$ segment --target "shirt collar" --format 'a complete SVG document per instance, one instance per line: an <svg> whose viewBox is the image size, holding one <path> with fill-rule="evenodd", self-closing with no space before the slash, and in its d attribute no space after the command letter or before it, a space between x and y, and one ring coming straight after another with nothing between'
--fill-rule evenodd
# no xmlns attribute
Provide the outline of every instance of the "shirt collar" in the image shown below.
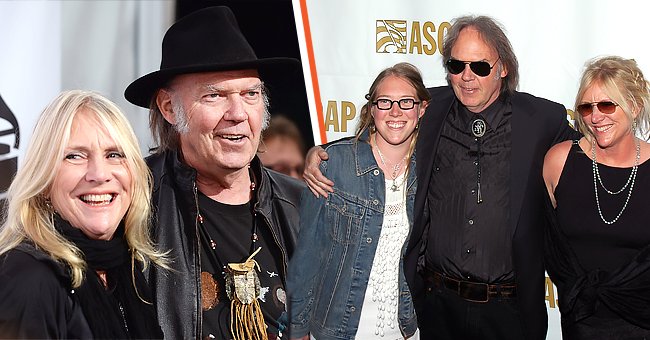
<svg viewBox="0 0 650 340"><path fill-rule="evenodd" d="M506 93L502 93L495 101L482 111L478 113L474 113L470 111L463 105L460 102L456 97L455 101L456 109L460 118L464 125L469 125L472 120L478 116L482 117L486 121L488 128L494 130L500 124L503 119L505 114L511 112L511 106L509 97Z"/></svg>

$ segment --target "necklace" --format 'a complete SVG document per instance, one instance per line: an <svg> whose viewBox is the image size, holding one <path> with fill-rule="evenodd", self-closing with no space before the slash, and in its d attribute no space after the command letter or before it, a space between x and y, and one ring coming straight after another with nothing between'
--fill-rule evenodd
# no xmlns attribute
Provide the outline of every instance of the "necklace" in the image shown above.
<svg viewBox="0 0 650 340"><path fill-rule="evenodd" d="M202 244L208 249L212 249L207 251L208 259L215 270L219 270L224 279L227 280L227 267L220 257L217 251L218 246L204 222L204 218L199 205L198 191L194 184L194 193L196 197L197 211L197 225ZM224 298L222 289L212 273L201 271L201 298L203 312L209 310L215 307ZM253 252L256 245L255 243L258 239L257 230L257 226L254 209L255 205L255 192L256 187L254 174L249 165L250 186L250 190L252 198L250 202L251 212L253 216L253 224L251 232L251 239L250 252Z"/></svg>
<svg viewBox="0 0 650 340"><path fill-rule="evenodd" d="M399 162L394 164L392 168L392 172L390 176L393 182L391 186L391 191L395 192L400 190L399 188L403 185L406 178L406 175L400 184L396 184L396 178L397 178L403 162L408 158L408 152ZM388 166L386 163L385 158L380 149L376 141L376 135L375 138L375 145L381 162L384 167Z"/></svg>
<svg viewBox="0 0 650 340"><path fill-rule="evenodd" d="M595 196L598 212L601 219L605 224L611 225L618 221L618 220L626 208L631 196L636 178L640 156L640 144L639 140L635 138L636 142L636 155L634 165L626 183L619 191L611 191L606 188L603 183L599 173L598 165L596 161L596 145L595 138L592 142L591 155L592 153L592 167L594 186ZM629 190L626 199L622 208L615 218L613 220L609 221L604 218L599 200L598 189L598 183L605 191L605 192L611 195L616 195L622 192L629 186Z"/></svg>

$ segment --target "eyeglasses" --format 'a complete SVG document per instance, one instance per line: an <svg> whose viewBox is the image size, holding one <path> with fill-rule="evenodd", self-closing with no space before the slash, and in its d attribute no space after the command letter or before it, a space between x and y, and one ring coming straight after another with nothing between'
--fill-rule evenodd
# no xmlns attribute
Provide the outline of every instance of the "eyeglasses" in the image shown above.
<svg viewBox="0 0 650 340"><path fill-rule="evenodd" d="M454 59L450 59L445 63L447 68L448 72L455 75L460 73L464 71L466 63L468 64L472 72L478 76L482 77L486 77L490 74L492 69L500 59L500 57L493 63L495 64L491 65L486 61L462 61Z"/></svg>
<svg viewBox="0 0 650 340"><path fill-rule="evenodd" d="M600 112L606 114L610 114L614 113L619 105L611 101L604 101L600 102L596 102L579 104L576 109L580 115L584 117L589 115L593 113L593 107L596 106Z"/></svg>
<svg viewBox="0 0 650 340"><path fill-rule="evenodd" d="M422 103L411 98L404 98L399 100L381 99L375 101L371 104L376 105L379 110L390 110L393 106L394 103L398 103L399 108L403 110L409 110L414 108L415 104L419 104Z"/></svg>

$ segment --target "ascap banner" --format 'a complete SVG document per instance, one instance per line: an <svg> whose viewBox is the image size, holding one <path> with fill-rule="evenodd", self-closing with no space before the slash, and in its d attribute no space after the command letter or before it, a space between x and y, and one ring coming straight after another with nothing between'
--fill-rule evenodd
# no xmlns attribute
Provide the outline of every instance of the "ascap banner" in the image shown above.
<svg viewBox="0 0 650 340"><path fill-rule="evenodd" d="M444 37L454 17L469 14L489 15L502 23L513 45L520 64L520 90L564 104L569 109L567 119L572 120L572 109L580 74L586 61L597 56L613 54L635 59L646 73L650 72L650 45L643 43L641 37L647 30L645 13L650 4L630 0L616 1L564 1L520 2L501 0L440 2L428 0L416 0L398 3L387 0L349 2L344 0L321 1L307 0L294 0L306 78L313 91L310 95L311 112L316 144L337 139L354 133L364 97L374 77L384 68L402 61L408 61L419 67L422 72L427 86L445 85L446 81L440 53Z"/></svg>
<svg viewBox="0 0 650 340"><path fill-rule="evenodd" d="M417 0L397 2L392 0L362 0L358 1L336 0L294 0L303 64L308 85L314 91L309 94L315 143L323 143L354 134L364 97L374 78L382 69L398 62L408 61L421 69L427 87L447 84L441 58L442 41L454 18L463 15L472 14L492 16L503 25L519 60L520 82L519 90L561 103L567 107L567 120L573 121L573 105L580 75L586 61L596 56L615 55L635 59L646 74L650 74L650 44L645 43L650 5L643 2L625 0L619 1L510 1L504 0L482 1L447 1ZM549 324L548 339L561 339L557 298L553 285L547 278L547 305L549 312Z"/></svg>

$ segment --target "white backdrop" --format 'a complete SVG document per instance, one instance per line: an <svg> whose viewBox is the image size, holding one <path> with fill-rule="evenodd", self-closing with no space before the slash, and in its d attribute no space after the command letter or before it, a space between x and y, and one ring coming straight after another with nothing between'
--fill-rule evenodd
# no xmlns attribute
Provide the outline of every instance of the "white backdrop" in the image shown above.
<svg viewBox="0 0 650 340"><path fill-rule="evenodd" d="M146 72L157 69L160 62L160 44L163 34L173 21L174 0L134 1L109 0L105 1L24 1L0 1L0 95L7 107L0 107L0 200L4 198L6 189L20 164L36 120L41 111L62 89L86 89L98 91L117 103L124 110L138 136L143 153L152 144L148 126L148 112L129 103L123 98L123 91L130 82ZM10 130L20 131L20 142L17 148L14 143L16 134Z"/></svg>
<svg viewBox="0 0 650 340"><path fill-rule="evenodd" d="M15 145L16 134L8 134L0 137L0 143L9 149L7 153L0 154L0 174L3 185L0 191L0 198L4 198L6 189L16 170L15 164L20 162L20 158L29 139L38 114L59 91L61 78L61 33L60 6L54 2L42 2L36 7L32 1L10 1L0 3L0 94L8 109L2 112L3 117L0 121L0 130L15 129L20 135L20 142L17 149ZM10 116L16 119L17 124L11 124Z"/></svg>
<svg viewBox="0 0 650 340"><path fill-rule="evenodd" d="M514 48L520 64L520 90L564 104L568 109L572 108L580 74L586 60L600 55L613 54L635 59L650 77L650 46L647 42L649 3L629 0L605 1L580 0L512 1L503 0L481 1L477 0L449 1L415 0L398 2L393 0L327 0L294 0L294 4L308 89L314 90L309 95L316 144L337 139L354 133L359 111L371 82L381 69L402 61L412 62L422 70L426 86L446 85L445 75L440 56L441 36L454 17L468 14L489 15L503 24ZM549 311L549 328L548 339L560 339L559 315L554 288L548 280L547 304Z"/></svg>

